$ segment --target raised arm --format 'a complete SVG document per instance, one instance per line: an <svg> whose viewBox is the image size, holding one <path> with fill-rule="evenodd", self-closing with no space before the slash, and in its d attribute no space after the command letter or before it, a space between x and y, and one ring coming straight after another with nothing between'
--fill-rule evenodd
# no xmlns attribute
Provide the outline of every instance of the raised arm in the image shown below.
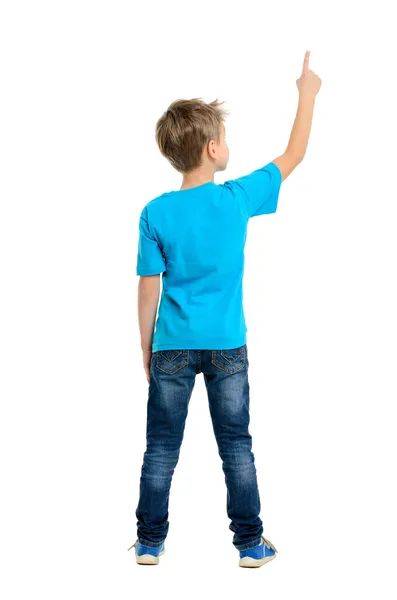
<svg viewBox="0 0 397 600"><path fill-rule="evenodd" d="M285 153L271 161L276 164L281 172L283 181L287 178L303 159L305 155L308 143L312 122L315 100L317 94L321 86L321 80L313 71L309 70L309 63L310 51L307 51L305 55L301 77L296 82L299 93L299 98L298 107L289 142Z"/></svg>

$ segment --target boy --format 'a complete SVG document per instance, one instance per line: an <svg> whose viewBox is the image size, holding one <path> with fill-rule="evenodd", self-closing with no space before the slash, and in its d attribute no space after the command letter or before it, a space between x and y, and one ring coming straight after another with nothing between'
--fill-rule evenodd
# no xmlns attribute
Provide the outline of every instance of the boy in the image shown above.
<svg viewBox="0 0 397 600"><path fill-rule="evenodd" d="M301 77L297 80L299 106L286 152L263 167L247 175L220 185L214 183L214 173L226 169L229 156L224 123L226 113L217 100L207 105L200 99L174 101L157 123L156 140L161 152L183 176L181 189L165 193L151 201L143 208L140 216L137 273L140 277L138 295L138 313L144 366L149 386L147 413L147 446L141 471L139 504L136 510L138 537L134 546L137 564L158 564L168 530L168 503L172 476L178 461L189 403L197 374L203 373L208 396L211 417L227 486L227 514L231 521L229 528L234 532L233 543L240 555L239 567L258 567L275 558L277 550L263 535L259 496L249 423L248 359L245 322L242 299L242 284L247 223L250 217L276 212L281 184L303 159L307 147L316 96L322 82L309 68L310 52L306 52ZM163 286L158 318L156 322L161 272Z"/></svg>

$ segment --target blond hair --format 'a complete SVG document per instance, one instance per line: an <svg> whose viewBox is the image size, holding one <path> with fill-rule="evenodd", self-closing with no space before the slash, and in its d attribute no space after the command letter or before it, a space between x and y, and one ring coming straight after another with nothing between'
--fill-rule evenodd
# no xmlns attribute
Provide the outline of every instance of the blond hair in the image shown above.
<svg viewBox="0 0 397 600"><path fill-rule="evenodd" d="M230 112L223 108L224 101L221 102L217 99L207 104L200 97L192 99L180 99L173 101L157 122L155 138L160 151L168 160L175 169L181 173L186 173L201 166L203 148L211 140L220 141L221 124Z"/></svg>

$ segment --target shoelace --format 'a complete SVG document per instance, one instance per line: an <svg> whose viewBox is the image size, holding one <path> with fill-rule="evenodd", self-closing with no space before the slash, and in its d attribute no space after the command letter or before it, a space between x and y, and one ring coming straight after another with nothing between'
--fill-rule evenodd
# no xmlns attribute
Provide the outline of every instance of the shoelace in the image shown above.
<svg viewBox="0 0 397 600"><path fill-rule="evenodd" d="M268 540L263 536L262 537L262 538L264 542L269 549L273 549L276 552L278 552L274 545Z"/></svg>
<svg viewBox="0 0 397 600"><path fill-rule="evenodd" d="M129 548L126 550L129 550L136 546L138 542L138 538L135 543Z"/></svg>

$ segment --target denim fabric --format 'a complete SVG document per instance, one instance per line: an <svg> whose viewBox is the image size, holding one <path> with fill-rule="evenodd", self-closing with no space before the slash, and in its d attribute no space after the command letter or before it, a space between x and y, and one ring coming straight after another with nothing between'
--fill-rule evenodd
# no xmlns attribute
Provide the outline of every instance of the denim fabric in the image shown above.
<svg viewBox="0 0 397 600"><path fill-rule="evenodd" d="M249 393L247 344L238 348L223 350L165 350L152 353L147 411L146 446L140 480L140 497L136 511L138 539L141 544L152 547L160 546L167 536L169 527L168 514L169 495L173 473L178 461L190 399L194 387L196 374L203 373L208 397L211 418L225 477L227 492L226 510L231 522L229 528L234 532L233 544L240 551L260 545L263 528L259 514L261 508L251 436L249 432Z"/></svg>

